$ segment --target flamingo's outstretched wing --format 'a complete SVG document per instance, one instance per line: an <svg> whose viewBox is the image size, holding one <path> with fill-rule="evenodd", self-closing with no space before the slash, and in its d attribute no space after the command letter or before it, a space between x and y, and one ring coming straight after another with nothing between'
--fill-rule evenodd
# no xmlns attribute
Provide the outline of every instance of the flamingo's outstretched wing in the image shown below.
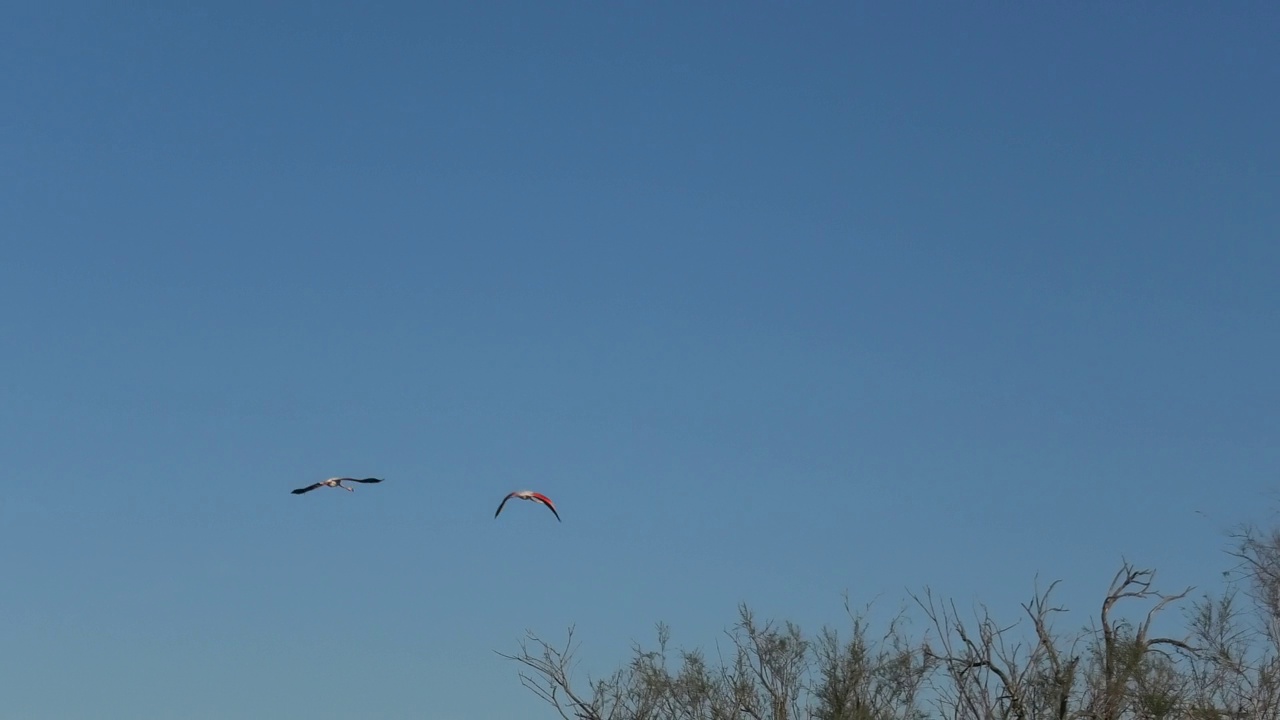
<svg viewBox="0 0 1280 720"><path fill-rule="evenodd" d="M355 478L345 478L348 480L359 483L364 483L369 484L376 483L380 483L384 480L377 478L367 478L363 479Z"/></svg>
<svg viewBox="0 0 1280 720"><path fill-rule="evenodd" d="M291 494L300 495L309 492L322 486L324 483L316 483L309 486L293 490Z"/></svg>
<svg viewBox="0 0 1280 720"><path fill-rule="evenodd" d="M562 521L552 501L544 495L535 492L530 494L532 498L548 507L556 517L558 521Z"/></svg>
<svg viewBox="0 0 1280 720"><path fill-rule="evenodd" d="M503 509L507 501L513 497L517 496L518 492L513 492L505 496L495 512L494 518L496 519Z"/></svg>

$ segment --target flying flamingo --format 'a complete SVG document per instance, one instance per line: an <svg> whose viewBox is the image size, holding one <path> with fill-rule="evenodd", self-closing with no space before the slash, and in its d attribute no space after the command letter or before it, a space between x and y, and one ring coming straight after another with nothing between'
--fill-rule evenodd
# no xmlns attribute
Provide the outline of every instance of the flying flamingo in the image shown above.
<svg viewBox="0 0 1280 720"><path fill-rule="evenodd" d="M292 494L300 495L322 487L340 488L354 493L354 488L348 487L341 483L350 482L365 483L369 484L382 482L382 479L374 478L367 478L363 479L347 477L335 477L304 487L293 490Z"/></svg>
<svg viewBox="0 0 1280 720"><path fill-rule="evenodd" d="M496 519L509 499L516 498L537 502L542 504L549 508L559 522L561 520L552 501L547 497L539 493L527 490L511 492L507 495L500 504L494 516Z"/></svg>

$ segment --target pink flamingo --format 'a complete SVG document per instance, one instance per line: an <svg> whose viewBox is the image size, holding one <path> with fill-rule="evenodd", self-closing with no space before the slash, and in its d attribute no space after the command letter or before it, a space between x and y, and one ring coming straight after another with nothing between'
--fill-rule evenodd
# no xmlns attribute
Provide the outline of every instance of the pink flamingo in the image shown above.
<svg viewBox="0 0 1280 720"><path fill-rule="evenodd" d="M515 498L537 502L542 504L549 508L556 517L558 521L562 521L552 501L547 497L539 493L527 490L512 492L507 495L502 501L498 507L494 517L497 518L508 500Z"/></svg>

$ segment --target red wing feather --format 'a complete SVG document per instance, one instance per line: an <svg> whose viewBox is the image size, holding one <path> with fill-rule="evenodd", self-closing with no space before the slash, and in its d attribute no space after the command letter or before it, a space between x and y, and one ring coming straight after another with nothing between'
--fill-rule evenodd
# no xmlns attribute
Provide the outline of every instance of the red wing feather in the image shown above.
<svg viewBox="0 0 1280 720"><path fill-rule="evenodd" d="M539 493L532 493L531 496L538 501L546 505L553 513L557 518L558 521L562 521L552 501L547 497Z"/></svg>

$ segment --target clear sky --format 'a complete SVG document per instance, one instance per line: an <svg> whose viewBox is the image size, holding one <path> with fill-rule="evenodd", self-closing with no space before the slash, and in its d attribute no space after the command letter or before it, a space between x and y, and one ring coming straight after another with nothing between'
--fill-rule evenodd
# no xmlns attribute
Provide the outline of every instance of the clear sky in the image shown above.
<svg viewBox="0 0 1280 720"><path fill-rule="evenodd" d="M841 594L893 607L926 584L963 605L983 600L1011 616L1035 579L1061 579L1070 624L1085 624L1122 556L1160 569L1162 585L1211 587L1226 566L1224 530L1268 515L1280 477L1280 11L1274 3L520 2L352 3L13 2L0 16L0 717L30 720L254 720L551 718L493 650L512 651L526 627L557 640L576 622L585 670L611 668L665 620L679 645L712 642L743 602L811 629L842 622ZM288 490L332 475L385 476L385 484L292 497ZM550 494L565 521L522 501L491 517L504 493L524 487Z"/></svg>

